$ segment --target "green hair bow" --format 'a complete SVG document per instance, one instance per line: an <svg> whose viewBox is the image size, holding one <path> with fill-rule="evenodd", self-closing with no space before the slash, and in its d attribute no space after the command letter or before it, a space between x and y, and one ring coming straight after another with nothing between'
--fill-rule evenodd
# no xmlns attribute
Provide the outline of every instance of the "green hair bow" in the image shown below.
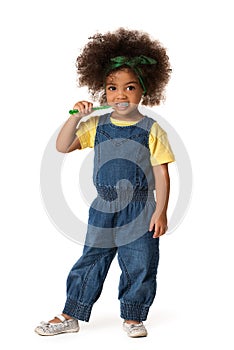
<svg viewBox="0 0 234 350"><path fill-rule="evenodd" d="M125 56L119 56L110 59L111 62L107 70L106 74L115 69L121 67L125 65L128 66L134 70L134 71L137 75L141 85L143 89L144 94L147 92L142 76L142 73L139 67L137 66L146 64L148 65L155 64L158 62L156 60L146 56L142 55L134 57L130 58L129 58Z"/></svg>

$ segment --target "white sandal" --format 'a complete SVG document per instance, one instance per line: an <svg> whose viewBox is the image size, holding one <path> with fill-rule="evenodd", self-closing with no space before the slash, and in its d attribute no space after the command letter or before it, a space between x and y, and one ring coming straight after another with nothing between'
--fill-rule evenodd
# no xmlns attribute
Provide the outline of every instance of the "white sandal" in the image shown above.
<svg viewBox="0 0 234 350"><path fill-rule="evenodd" d="M129 337L135 338L140 337L146 337L147 335L147 331L145 327L142 322L138 324L130 324L125 322L124 321L123 326L124 331L126 331Z"/></svg>
<svg viewBox="0 0 234 350"><path fill-rule="evenodd" d="M48 336L66 333L78 332L79 330L79 324L77 319L73 319L73 318L67 320L63 315L60 314L55 316L62 322L56 323L51 323L42 321L39 326L35 327L35 332L40 335Z"/></svg>

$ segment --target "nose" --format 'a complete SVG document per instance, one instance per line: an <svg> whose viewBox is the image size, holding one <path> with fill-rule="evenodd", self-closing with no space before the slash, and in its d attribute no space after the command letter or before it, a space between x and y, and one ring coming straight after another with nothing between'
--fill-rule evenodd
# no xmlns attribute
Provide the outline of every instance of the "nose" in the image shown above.
<svg viewBox="0 0 234 350"><path fill-rule="evenodd" d="M117 91L116 98L120 100L121 99L122 100L127 98L127 96L124 90L125 89L118 89Z"/></svg>

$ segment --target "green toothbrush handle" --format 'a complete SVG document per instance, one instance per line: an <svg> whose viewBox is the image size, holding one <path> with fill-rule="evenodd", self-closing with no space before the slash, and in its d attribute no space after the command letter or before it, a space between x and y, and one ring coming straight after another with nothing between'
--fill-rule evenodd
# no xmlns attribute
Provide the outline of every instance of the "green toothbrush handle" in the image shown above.
<svg viewBox="0 0 234 350"><path fill-rule="evenodd" d="M96 107L93 107L92 110L98 110L110 108L110 106L100 106ZM73 115L74 114L79 113L79 110L77 109L72 109L74 110L69 110L69 114Z"/></svg>

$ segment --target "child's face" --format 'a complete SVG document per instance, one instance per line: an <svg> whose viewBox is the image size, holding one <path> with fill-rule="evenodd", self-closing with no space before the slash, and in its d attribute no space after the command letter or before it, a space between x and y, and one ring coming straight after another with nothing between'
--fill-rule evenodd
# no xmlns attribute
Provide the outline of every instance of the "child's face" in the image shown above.
<svg viewBox="0 0 234 350"><path fill-rule="evenodd" d="M136 110L139 103L142 97L143 90L136 74L132 70L125 68L112 73L106 78L106 93L107 103L120 115L127 116L132 114Z"/></svg>

